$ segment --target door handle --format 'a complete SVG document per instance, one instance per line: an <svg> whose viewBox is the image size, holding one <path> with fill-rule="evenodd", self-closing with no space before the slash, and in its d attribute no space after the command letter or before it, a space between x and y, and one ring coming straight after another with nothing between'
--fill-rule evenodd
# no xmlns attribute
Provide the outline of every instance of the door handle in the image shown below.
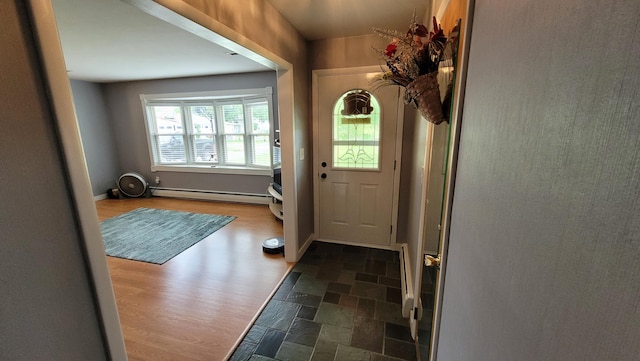
<svg viewBox="0 0 640 361"><path fill-rule="evenodd" d="M322 173L320 177L323 179L326 179L327 178L327 174L326 173Z"/></svg>

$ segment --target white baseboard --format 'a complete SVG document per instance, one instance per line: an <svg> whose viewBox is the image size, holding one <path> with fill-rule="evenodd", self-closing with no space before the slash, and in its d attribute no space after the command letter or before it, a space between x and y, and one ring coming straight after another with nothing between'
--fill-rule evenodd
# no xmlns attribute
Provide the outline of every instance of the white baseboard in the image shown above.
<svg viewBox="0 0 640 361"><path fill-rule="evenodd" d="M159 189L151 187L153 196L178 198L182 198L204 200L208 200L239 203L262 204L266 205L270 203L271 199L267 194L236 194L219 192L181 189Z"/></svg>
<svg viewBox="0 0 640 361"><path fill-rule="evenodd" d="M401 284L402 304L402 316L405 318L409 318L412 309L414 304L413 291L413 287L412 276L410 270L408 255L407 245L403 244L399 253L400 263Z"/></svg>
<svg viewBox="0 0 640 361"><path fill-rule="evenodd" d="M106 194L102 194L95 196L94 197L94 201L96 201L103 200L108 198L107 194L105 193Z"/></svg>

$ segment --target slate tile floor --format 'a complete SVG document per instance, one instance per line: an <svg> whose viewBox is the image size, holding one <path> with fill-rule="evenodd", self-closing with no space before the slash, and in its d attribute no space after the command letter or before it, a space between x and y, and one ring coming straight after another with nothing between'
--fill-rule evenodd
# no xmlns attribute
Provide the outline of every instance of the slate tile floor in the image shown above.
<svg viewBox="0 0 640 361"><path fill-rule="evenodd" d="M410 335L408 320L401 317L400 269L398 252L318 242L314 242L281 285L231 357L231 361L248 360L342 361L355 360L384 361L413 360L428 359L428 349L433 285L434 279L432 273L427 273L423 282L423 300L427 297L419 338L419 353Z"/></svg>

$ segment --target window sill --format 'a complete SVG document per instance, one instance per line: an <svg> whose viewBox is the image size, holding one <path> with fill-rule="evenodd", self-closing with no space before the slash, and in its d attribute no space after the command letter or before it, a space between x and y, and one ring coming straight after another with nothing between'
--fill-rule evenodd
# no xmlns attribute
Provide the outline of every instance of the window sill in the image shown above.
<svg viewBox="0 0 640 361"><path fill-rule="evenodd" d="M222 166L200 166L170 165L155 165L151 167L151 171L156 172L160 171L165 172L199 173L218 174L250 175L259 176L266 176L273 177L273 170L269 169L249 168Z"/></svg>

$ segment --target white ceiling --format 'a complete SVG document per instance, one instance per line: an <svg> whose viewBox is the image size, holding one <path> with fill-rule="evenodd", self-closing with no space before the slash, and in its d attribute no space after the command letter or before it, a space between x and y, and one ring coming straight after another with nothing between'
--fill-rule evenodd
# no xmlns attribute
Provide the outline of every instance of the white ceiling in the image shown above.
<svg viewBox="0 0 640 361"><path fill-rule="evenodd" d="M52 0L67 69L70 78L98 82L109 82L131 80L167 78L262 71L269 69L244 57L228 55L229 50L149 15L134 7L119 0Z"/></svg>
<svg viewBox="0 0 640 361"><path fill-rule="evenodd" d="M108 82L252 72L270 70L265 66L239 55L231 56L229 50L158 19L120 0L52 0L66 64L70 78L98 82ZM374 26L402 30L407 27L413 13L424 14L429 0L269 0L305 38L311 40L368 34Z"/></svg>

